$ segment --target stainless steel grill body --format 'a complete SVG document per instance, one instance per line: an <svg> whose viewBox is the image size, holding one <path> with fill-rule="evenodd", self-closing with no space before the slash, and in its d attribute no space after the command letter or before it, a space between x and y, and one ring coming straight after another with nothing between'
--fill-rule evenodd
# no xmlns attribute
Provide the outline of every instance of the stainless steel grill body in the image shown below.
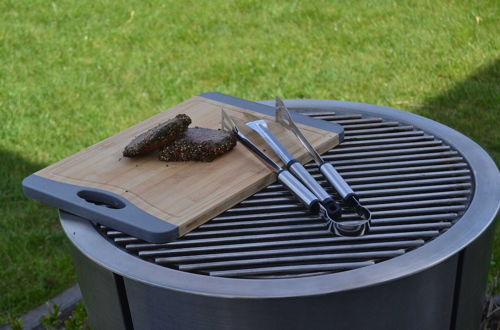
<svg viewBox="0 0 500 330"><path fill-rule="evenodd" d="M344 125L345 136L342 144L324 155L325 160L331 161L373 213L373 226L370 235L356 238L333 237L320 219L310 214L279 184L272 185L212 220L178 241L163 245L148 244L108 228L91 226L86 220L65 213L61 214L63 226L76 247L74 251L79 280L94 324L102 326L115 325L143 328L196 329L200 328L229 329L323 328L332 329L471 329L479 320L493 230L492 222L498 208L498 169L483 150L467 138L445 126L418 116L388 108L347 102L304 100L288 100L287 104L291 109ZM327 187L316 166L311 164L305 167ZM105 291L111 301L99 299ZM110 312L110 304L118 311Z"/></svg>

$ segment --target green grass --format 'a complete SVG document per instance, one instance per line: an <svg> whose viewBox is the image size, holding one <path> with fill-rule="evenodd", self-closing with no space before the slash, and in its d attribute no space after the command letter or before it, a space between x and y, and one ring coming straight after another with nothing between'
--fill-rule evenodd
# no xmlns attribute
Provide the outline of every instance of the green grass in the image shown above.
<svg viewBox="0 0 500 330"><path fill-rule="evenodd" d="M0 324L39 304L75 281L67 244L58 224L56 211L22 196L20 182L23 177L198 93L214 90L248 99L297 98L335 99L372 103L413 111L441 121L472 137L488 150L498 163L500 155L498 126L499 120L499 4L495 1L348 1L205 1L77 1L5 0L0 3L0 160L0 253L3 262L0 271ZM498 273L500 239L497 235L492 273Z"/></svg>

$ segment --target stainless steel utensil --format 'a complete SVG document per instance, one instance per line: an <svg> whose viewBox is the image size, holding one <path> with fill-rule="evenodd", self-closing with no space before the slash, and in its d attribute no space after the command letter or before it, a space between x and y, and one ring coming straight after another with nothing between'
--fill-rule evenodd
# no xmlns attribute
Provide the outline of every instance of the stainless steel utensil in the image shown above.
<svg viewBox="0 0 500 330"><path fill-rule="evenodd" d="M275 120L288 129L292 131L305 148L311 155L315 161L323 175L339 194L343 201L343 204L349 208L354 210L363 220L358 223L356 232L362 234L368 230L370 226L371 216L371 212L365 207L360 204L359 198L356 194L335 169L331 163L325 162L319 154L308 141L297 126L295 124L290 113L282 100L278 97L276 97L276 115Z"/></svg>
<svg viewBox="0 0 500 330"><path fill-rule="evenodd" d="M294 158L274 135L269 131L267 124L264 120L258 120L246 123L246 125L256 131L273 150L283 162L288 170L293 174L319 199L321 204L325 207L330 218L335 219L339 219L341 215L340 212L341 210L339 206L335 201L302 165L299 161Z"/></svg>
<svg viewBox="0 0 500 330"><path fill-rule="evenodd" d="M343 235L345 223L341 224L330 217L328 211L315 195L304 185L288 171L280 166L270 158L242 133L239 130L236 124L225 110L221 108L221 116L222 114L221 125L222 129L231 132L236 135L237 139L260 158L264 163L277 173L278 181L288 188L312 213L316 213L327 222L328 230L339 235Z"/></svg>
<svg viewBox="0 0 500 330"><path fill-rule="evenodd" d="M314 194L313 194L289 172L282 168L262 151L242 133L239 130L237 126L227 112L223 109L221 109L222 117L221 123L222 129L231 132L236 135L237 139L244 145L258 156L268 166L277 173L278 180L290 190L311 212L316 213L319 211L319 201Z"/></svg>

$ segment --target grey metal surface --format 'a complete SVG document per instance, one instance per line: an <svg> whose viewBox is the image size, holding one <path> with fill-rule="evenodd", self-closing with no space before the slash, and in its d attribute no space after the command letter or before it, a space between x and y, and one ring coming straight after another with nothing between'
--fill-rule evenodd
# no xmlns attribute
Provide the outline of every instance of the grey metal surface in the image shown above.
<svg viewBox="0 0 500 330"><path fill-rule="evenodd" d="M457 280L455 283L455 295L453 324L452 329L459 330L477 329L481 319L485 299L486 281L491 258L492 243L494 235L495 226L490 226L487 231L483 232L480 237L459 253L459 263L457 269Z"/></svg>
<svg viewBox="0 0 500 330"><path fill-rule="evenodd" d="M402 255L434 239L447 230L460 218L469 204L474 186L471 171L465 159L448 144L416 127L393 120L354 114L346 121L346 115L322 111L311 116L343 124L345 132L344 142L323 155L324 159L332 163L360 197L360 201L374 213L370 234L362 237L335 237L327 229L325 223L318 216L311 214L279 182L270 186L173 243L157 245L150 244L101 226L106 236L118 245L146 260L175 269L213 276L257 278L275 278L341 272L371 265ZM332 194L336 193L320 173L316 163L306 165L308 171ZM410 142L399 136L400 131L412 133ZM347 213L343 219L353 220L358 217L352 213ZM388 248L387 243L398 243L395 248ZM374 139L371 134L375 129L379 133ZM387 127L391 127L390 132L380 133Z"/></svg>
<svg viewBox="0 0 500 330"><path fill-rule="evenodd" d="M89 318L90 323L93 329L131 329L130 314L129 310L124 311L123 305L129 303L123 299L124 292L120 292L117 282L119 276L88 259L78 248L74 247L71 250L76 271L78 276L78 280Z"/></svg>
<svg viewBox="0 0 500 330"><path fill-rule="evenodd" d="M457 258L454 257L434 267L409 278L381 284L360 290L354 290L306 297L258 298L251 299L239 296L227 297L216 297L209 295L187 293L175 290L167 290L152 286L133 280L125 280L132 318L135 329L203 329L226 330L239 329L244 330L309 329L364 330L368 329L379 330L437 330L450 329L452 310L452 304Z"/></svg>

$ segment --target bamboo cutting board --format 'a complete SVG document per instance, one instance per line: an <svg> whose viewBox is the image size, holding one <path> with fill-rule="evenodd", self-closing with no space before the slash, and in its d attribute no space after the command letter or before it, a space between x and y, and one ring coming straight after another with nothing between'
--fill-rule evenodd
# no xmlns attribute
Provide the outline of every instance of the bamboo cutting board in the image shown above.
<svg viewBox="0 0 500 330"><path fill-rule="evenodd" d="M275 174L239 142L232 151L211 162L160 162L155 153L139 158L127 158L122 156L123 149L135 136L181 113L189 115L192 119L191 127L220 128L222 107L238 121L243 122L265 118L271 130L291 153L303 163L311 159L293 134L274 122L274 108L218 93L205 93L188 100L33 174L22 182L27 196L153 243L167 242L178 238L275 181ZM337 145L342 130L339 125L294 114L303 133L317 150L322 153ZM280 163L275 156L256 135L248 134L259 146Z"/></svg>

